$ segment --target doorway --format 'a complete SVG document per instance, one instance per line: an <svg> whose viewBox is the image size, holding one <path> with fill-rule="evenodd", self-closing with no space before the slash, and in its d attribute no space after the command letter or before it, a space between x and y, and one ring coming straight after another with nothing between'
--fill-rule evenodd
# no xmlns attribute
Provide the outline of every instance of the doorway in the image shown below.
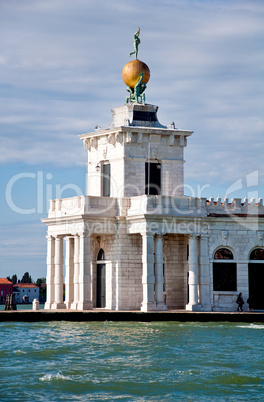
<svg viewBox="0 0 264 402"><path fill-rule="evenodd" d="M264 263L249 263L248 267L249 285L249 295L252 295L254 300L254 309L259 309L264 310L263 286L264 280Z"/></svg>
<svg viewBox="0 0 264 402"><path fill-rule="evenodd" d="M101 248L100 250L97 259L97 290L96 307L99 308L105 308L106 304L106 265L103 261L105 260L105 256L104 252Z"/></svg>

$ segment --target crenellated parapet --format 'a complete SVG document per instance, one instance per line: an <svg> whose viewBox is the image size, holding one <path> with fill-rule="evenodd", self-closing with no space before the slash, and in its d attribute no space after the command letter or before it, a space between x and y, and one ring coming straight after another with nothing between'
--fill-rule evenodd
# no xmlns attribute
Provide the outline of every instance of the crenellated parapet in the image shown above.
<svg viewBox="0 0 264 402"><path fill-rule="evenodd" d="M264 215L263 199L261 197L257 200L253 197L250 201L246 197L242 202L241 198L232 198L230 201L227 197L222 200L219 196L215 201L212 197L206 201L206 208L209 216L222 215L239 215L243 216L248 215Z"/></svg>

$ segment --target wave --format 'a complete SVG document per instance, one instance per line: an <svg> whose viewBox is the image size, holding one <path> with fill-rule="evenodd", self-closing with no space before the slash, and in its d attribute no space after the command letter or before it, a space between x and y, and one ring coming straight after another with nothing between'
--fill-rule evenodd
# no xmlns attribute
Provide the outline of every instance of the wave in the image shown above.
<svg viewBox="0 0 264 402"><path fill-rule="evenodd" d="M40 381L44 381L61 380L68 380L73 381L73 380L70 376L66 376L64 375L60 372L56 373L50 374L45 374L44 376L39 378Z"/></svg>
<svg viewBox="0 0 264 402"><path fill-rule="evenodd" d="M26 352L19 349L18 350L14 350L13 353L18 354L26 354Z"/></svg>
<svg viewBox="0 0 264 402"><path fill-rule="evenodd" d="M238 325L236 326L239 328L255 329L264 329L264 325L262 324L256 324L250 323L252 324Z"/></svg>

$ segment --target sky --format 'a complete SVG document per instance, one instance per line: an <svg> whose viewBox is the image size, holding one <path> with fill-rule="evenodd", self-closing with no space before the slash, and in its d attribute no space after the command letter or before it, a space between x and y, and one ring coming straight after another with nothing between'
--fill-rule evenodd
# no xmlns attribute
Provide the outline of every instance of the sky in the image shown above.
<svg viewBox="0 0 264 402"><path fill-rule="evenodd" d="M126 87L121 78L123 66L130 61L129 54L133 49L133 36L139 26L141 30L138 58L150 67L151 77L146 90L146 102L159 106L158 116L160 123L166 125L174 121L177 128L194 131L185 150L185 194L200 197L257 198L264 197L263 151L264 147L264 0L110 0L0 0L0 175L1 179L0 206L0 278L16 274L19 280L26 271L35 279L46 276L46 226L40 221L48 215L48 199L85 194L86 153L77 135L93 131L95 126L107 127L111 120L111 109L125 103Z"/></svg>

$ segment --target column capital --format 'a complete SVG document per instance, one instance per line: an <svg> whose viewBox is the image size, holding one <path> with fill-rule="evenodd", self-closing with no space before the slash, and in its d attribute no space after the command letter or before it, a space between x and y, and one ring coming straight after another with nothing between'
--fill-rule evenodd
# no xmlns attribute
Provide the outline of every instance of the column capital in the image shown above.
<svg viewBox="0 0 264 402"><path fill-rule="evenodd" d="M155 235L155 237L160 238L162 238L164 235L164 233L158 232L156 232Z"/></svg>
<svg viewBox="0 0 264 402"><path fill-rule="evenodd" d="M76 234L80 237L86 238L89 238L91 236L86 232L80 232Z"/></svg>
<svg viewBox="0 0 264 402"><path fill-rule="evenodd" d="M73 235L65 235L65 239L67 240L74 239L75 236Z"/></svg>
<svg viewBox="0 0 264 402"><path fill-rule="evenodd" d="M195 233L189 233L189 237L192 238L198 238L200 235L201 234Z"/></svg>
<svg viewBox="0 0 264 402"><path fill-rule="evenodd" d="M152 232L140 232L141 236L144 237L154 237L154 233Z"/></svg>

